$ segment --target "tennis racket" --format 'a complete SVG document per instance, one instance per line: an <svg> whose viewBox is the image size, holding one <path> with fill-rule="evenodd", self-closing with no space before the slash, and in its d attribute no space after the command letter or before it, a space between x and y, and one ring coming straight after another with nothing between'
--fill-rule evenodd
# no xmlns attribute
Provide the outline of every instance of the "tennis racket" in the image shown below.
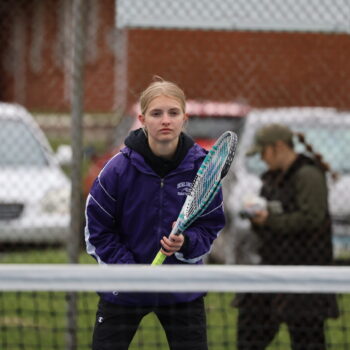
<svg viewBox="0 0 350 350"><path fill-rule="evenodd" d="M234 157L238 139L236 134L231 131L227 131L220 136L206 156L201 165L192 184L190 192L187 196L176 222L172 229L171 233L178 235L185 231L204 211L209 205L221 187L221 181L227 174ZM167 256L160 250L154 259L151 265L161 265Z"/></svg>

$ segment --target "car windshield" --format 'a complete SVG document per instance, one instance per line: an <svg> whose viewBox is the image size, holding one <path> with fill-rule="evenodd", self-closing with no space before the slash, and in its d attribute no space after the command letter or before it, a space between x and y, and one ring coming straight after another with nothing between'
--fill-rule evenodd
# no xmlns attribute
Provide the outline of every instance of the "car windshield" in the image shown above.
<svg viewBox="0 0 350 350"><path fill-rule="evenodd" d="M25 124L19 121L8 120L0 120L0 166L3 167L32 166L46 166L48 163L43 150L40 144L30 131Z"/></svg>
<svg viewBox="0 0 350 350"><path fill-rule="evenodd" d="M307 142L311 144L315 152L321 154L326 162L330 165L332 170L341 174L350 173L350 146L349 148L350 140L350 129L345 128L340 126L336 127L333 125L325 125L323 126L316 126L311 128L301 127L292 127L293 130L297 130L304 133ZM260 159L260 155L256 155L252 157L246 157L246 164L248 171L256 174L260 174L267 169L265 163ZM300 153L302 152L306 152L304 145L297 141L295 141L295 150Z"/></svg>
<svg viewBox="0 0 350 350"><path fill-rule="evenodd" d="M189 135L195 139L215 139L219 137L224 131L230 130L240 134L244 121L244 117L238 117L226 116L221 117L216 116L210 117L204 117L194 116L190 115L186 131Z"/></svg>

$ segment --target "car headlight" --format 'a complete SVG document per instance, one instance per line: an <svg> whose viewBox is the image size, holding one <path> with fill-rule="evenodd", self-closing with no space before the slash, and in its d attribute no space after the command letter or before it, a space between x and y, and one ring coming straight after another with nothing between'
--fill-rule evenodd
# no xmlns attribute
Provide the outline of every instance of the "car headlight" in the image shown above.
<svg viewBox="0 0 350 350"><path fill-rule="evenodd" d="M54 214L68 214L70 209L70 188L60 188L58 189L49 190L45 195L42 200L42 209L45 213Z"/></svg>

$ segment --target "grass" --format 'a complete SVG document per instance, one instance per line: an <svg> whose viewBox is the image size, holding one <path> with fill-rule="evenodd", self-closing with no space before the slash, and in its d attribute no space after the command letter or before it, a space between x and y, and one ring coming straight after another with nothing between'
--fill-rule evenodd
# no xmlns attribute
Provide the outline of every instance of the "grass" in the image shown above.
<svg viewBox="0 0 350 350"><path fill-rule="evenodd" d="M71 295L63 292L1 292L0 297L0 350L38 350L65 349L67 330L67 299ZM234 293L209 293L206 298L209 349L224 350L235 349L237 309L230 306ZM56 247L41 249L34 247L27 249L0 252L0 263L67 263L66 253L62 248ZM92 330L98 298L95 292L85 293L77 293L78 297L77 341L79 350L90 349ZM330 344L329 349L347 349L350 345L350 294L339 297L339 303L342 313L340 318L328 321L327 328L327 337ZM168 349L166 338L157 318L152 313L144 318L130 347L131 350L142 349ZM286 327L282 326L280 331L267 350L279 349L288 350L290 346L288 333ZM82 252L80 263L94 263L93 259Z"/></svg>

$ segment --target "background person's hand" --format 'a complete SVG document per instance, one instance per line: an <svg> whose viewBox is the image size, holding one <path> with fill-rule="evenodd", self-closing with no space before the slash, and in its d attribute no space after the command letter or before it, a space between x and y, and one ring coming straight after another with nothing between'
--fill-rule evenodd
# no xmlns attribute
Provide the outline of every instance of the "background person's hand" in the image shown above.
<svg viewBox="0 0 350 350"><path fill-rule="evenodd" d="M255 212L253 217L251 217L251 219L252 223L259 226L263 226L265 223L267 219L269 214L267 210L260 210Z"/></svg>

